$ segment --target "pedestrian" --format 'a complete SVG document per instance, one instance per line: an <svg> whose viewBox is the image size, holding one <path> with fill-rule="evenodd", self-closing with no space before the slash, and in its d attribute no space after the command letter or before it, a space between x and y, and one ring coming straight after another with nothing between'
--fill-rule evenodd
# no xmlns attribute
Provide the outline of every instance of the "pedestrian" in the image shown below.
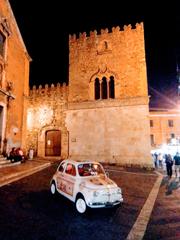
<svg viewBox="0 0 180 240"><path fill-rule="evenodd" d="M158 161L157 157L158 159L158 155L155 151L154 156L154 165L156 169L158 166Z"/></svg>
<svg viewBox="0 0 180 240"><path fill-rule="evenodd" d="M157 158L158 160L158 165L161 169L163 166L163 157L162 153L159 153Z"/></svg>
<svg viewBox="0 0 180 240"><path fill-rule="evenodd" d="M177 180L180 176L180 156L178 151L174 157L175 171L175 175Z"/></svg>
<svg viewBox="0 0 180 240"><path fill-rule="evenodd" d="M172 176L172 172L173 160L170 154L166 154L165 157L166 168L168 177L171 178Z"/></svg>
<svg viewBox="0 0 180 240"><path fill-rule="evenodd" d="M16 158L15 160L16 156L16 149L14 146L11 150L7 159L11 161L11 162L15 162Z"/></svg>

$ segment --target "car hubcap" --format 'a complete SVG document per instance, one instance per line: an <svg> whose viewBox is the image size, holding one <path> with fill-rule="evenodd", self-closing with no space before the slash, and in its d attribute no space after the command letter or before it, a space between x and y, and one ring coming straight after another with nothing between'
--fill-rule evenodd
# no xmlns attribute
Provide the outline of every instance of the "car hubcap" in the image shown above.
<svg viewBox="0 0 180 240"><path fill-rule="evenodd" d="M51 193L54 194L55 194L56 188L55 190L55 185L53 184L51 184Z"/></svg>
<svg viewBox="0 0 180 240"><path fill-rule="evenodd" d="M79 213L84 213L86 210L86 204L84 200L80 198L80 199L77 200L76 204L76 208Z"/></svg>

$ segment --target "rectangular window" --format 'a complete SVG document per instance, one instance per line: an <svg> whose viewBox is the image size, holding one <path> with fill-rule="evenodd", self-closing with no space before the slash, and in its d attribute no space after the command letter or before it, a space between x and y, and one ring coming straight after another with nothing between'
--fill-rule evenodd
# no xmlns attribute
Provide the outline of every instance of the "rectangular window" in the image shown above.
<svg viewBox="0 0 180 240"><path fill-rule="evenodd" d="M173 121L174 120L168 120L168 125L169 127L173 127L174 126Z"/></svg>
<svg viewBox="0 0 180 240"><path fill-rule="evenodd" d="M154 135L152 133L150 136L151 145L153 146L155 144L154 141Z"/></svg>
<svg viewBox="0 0 180 240"><path fill-rule="evenodd" d="M150 127L153 127L153 120L150 120Z"/></svg>
<svg viewBox="0 0 180 240"><path fill-rule="evenodd" d="M6 39L4 35L0 32L0 55L3 56L4 56L4 51L5 39Z"/></svg>
<svg viewBox="0 0 180 240"><path fill-rule="evenodd" d="M175 134L173 133L171 133L171 139L174 138L175 138Z"/></svg>

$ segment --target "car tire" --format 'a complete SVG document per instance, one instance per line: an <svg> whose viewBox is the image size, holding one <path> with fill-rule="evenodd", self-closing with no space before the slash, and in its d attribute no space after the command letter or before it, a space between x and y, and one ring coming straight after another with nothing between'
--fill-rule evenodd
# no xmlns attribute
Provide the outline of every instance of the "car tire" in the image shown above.
<svg viewBox="0 0 180 240"><path fill-rule="evenodd" d="M51 193L54 197L57 193L55 181L52 181L50 189L51 191Z"/></svg>
<svg viewBox="0 0 180 240"><path fill-rule="evenodd" d="M83 196L78 196L75 203L76 209L78 212L78 213L82 214L86 212L87 210L87 206L85 200Z"/></svg>

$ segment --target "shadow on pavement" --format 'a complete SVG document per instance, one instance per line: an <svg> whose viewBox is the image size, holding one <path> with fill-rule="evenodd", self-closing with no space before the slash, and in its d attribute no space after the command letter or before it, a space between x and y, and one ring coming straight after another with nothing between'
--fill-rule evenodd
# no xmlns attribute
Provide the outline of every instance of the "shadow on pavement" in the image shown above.
<svg viewBox="0 0 180 240"><path fill-rule="evenodd" d="M178 181L175 179L170 179L167 177L165 177L162 182L162 185L166 185L166 195L171 195L173 192L174 191L178 189L179 187L180 189L180 181Z"/></svg>

